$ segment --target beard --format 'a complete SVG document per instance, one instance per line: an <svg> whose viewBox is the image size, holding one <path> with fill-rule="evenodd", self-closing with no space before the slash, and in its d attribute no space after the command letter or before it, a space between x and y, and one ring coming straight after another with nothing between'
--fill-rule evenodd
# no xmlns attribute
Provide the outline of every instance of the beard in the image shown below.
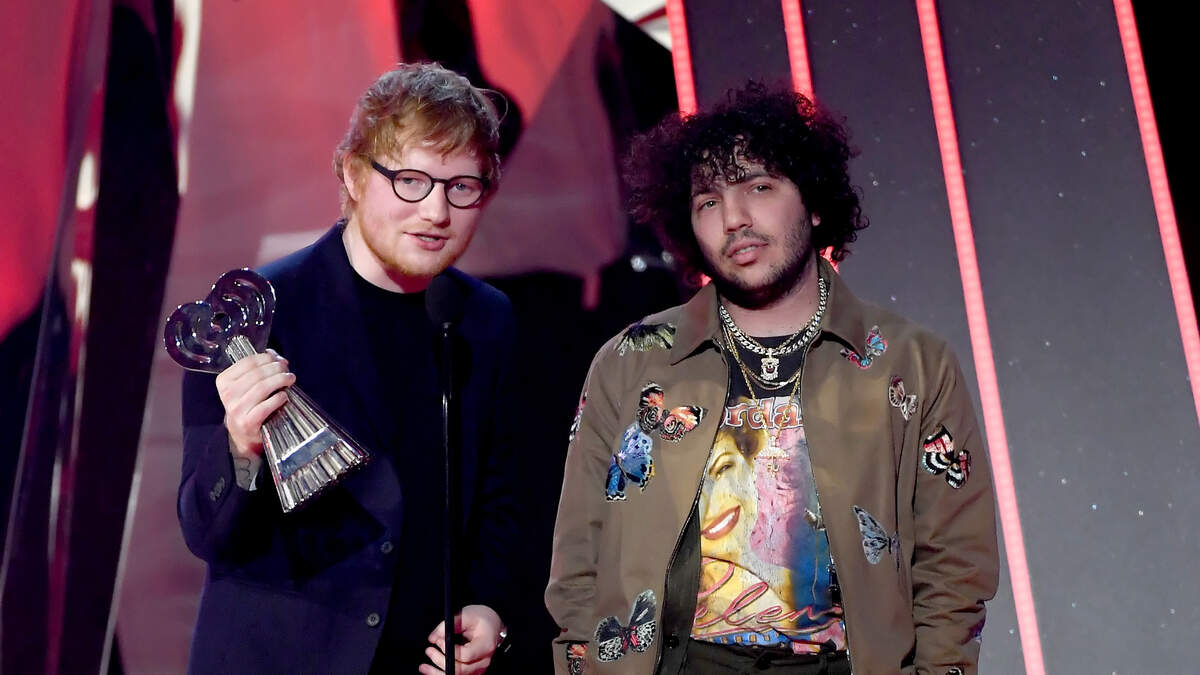
<svg viewBox="0 0 1200 675"><path fill-rule="evenodd" d="M770 268L762 281L752 283L740 278L723 274L710 256L710 252L702 250L704 267L703 272L709 276L719 295L736 305L748 309L760 309L771 305L795 290L814 257L814 250L811 239L811 225L806 222L803 226L792 228L782 241L786 255L783 260ZM722 257L735 236L731 234L721 250L712 255ZM751 238L770 243L776 243L767 238L750 234Z"/></svg>
<svg viewBox="0 0 1200 675"><path fill-rule="evenodd" d="M360 225L359 230L363 243L377 261L389 274L414 279L431 279L455 263L465 251L466 245L455 239L448 240L442 250L436 253L413 250L408 244L402 243L405 235L391 233L387 231Z"/></svg>

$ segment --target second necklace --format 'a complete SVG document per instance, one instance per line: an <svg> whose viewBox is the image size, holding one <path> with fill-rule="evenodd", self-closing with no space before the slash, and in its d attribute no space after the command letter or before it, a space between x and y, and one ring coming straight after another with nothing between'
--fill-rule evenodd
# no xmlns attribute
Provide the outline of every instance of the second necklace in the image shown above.
<svg viewBox="0 0 1200 675"><path fill-rule="evenodd" d="M825 279L818 274L818 303L814 313L808 322L776 347L766 347L753 338L741 331L723 304L719 304L719 314L727 333L746 349L762 357L760 367L760 377L765 382L774 382L779 376L779 356L785 356L806 346L818 333L822 317L827 304L828 290Z"/></svg>

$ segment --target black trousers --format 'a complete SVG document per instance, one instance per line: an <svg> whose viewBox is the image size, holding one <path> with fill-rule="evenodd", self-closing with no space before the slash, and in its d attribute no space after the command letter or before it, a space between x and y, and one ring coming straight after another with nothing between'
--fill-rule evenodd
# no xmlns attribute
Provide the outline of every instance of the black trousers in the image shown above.
<svg viewBox="0 0 1200 675"><path fill-rule="evenodd" d="M851 675L849 659L844 651L827 654L799 655L784 647L753 647L737 645L721 645L702 641L688 640L684 672L690 675L710 675L755 674L766 671L789 675Z"/></svg>

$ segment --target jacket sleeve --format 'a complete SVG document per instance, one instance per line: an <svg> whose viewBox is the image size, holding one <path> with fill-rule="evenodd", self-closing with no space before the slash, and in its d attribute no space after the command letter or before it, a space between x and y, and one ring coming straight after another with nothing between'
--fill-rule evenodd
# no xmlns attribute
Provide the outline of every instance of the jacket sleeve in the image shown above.
<svg viewBox="0 0 1200 675"><path fill-rule="evenodd" d="M562 489L554 532L549 583L545 593L546 606L561 631L552 646L556 674L569 673L568 654L574 654L573 659L581 659L594 630L594 597L596 576L597 550L602 522L600 510L603 506L608 469L612 459L612 441L619 436L617 419L620 392L616 390L612 363L607 357L612 354L614 341L610 341L598 353L589 368L567 452Z"/></svg>
<svg viewBox="0 0 1200 675"><path fill-rule="evenodd" d="M252 534L260 515L268 512L273 496L273 485L269 474L264 469L257 479L257 489L253 492L237 487L227 431L224 425L224 409L217 394L213 375L188 371L184 374L182 392L183 445L182 473L177 506L179 519L186 544L195 555L210 563L234 562L251 554L256 545Z"/></svg>
<svg viewBox="0 0 1200 675"><path fill-rule="evenodd" d="M918 454L915 502L915 540L912 574L916 644L915 663L918 674L965 675L977 673L980 638L986 615L985 602L994 596L998 582L998 550L990 466L981 434L958 361L945 345L943 354L932 361L937 367L929 386L929 402L921 421L921 450Z"/></svg>

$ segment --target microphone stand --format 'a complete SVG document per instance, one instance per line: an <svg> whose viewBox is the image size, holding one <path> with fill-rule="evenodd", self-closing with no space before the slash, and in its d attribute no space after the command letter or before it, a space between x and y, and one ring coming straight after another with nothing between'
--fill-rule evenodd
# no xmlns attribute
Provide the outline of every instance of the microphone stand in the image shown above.
<svg viewBox="0 0 1200 675"><path fill-rule="evenodd" d="M457 543L457 531L460 520L460 465L461 451L458 431L460 428L458 402L454 394L454 345L457 332L453 323L446 321L441 323L441 350L442 437L445 462L444 559L444 609L446 673L451 674L455 672L455 646L457 634L455 622L456 610L454 582L456 569L455 564L459 555Z"/></svg>

